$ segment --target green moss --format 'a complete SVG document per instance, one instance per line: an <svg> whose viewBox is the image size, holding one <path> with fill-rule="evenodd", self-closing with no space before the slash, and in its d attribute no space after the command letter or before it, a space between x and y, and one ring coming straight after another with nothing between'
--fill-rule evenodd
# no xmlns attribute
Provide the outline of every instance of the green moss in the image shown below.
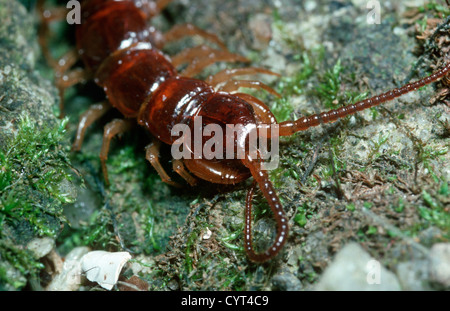
<svg viewBox="0 0 450 311"><path fill-rule="evenodd" d="M65 149L61 144L64 136L66 120L62 121L57 127L41 130L25 115L21 120L17 134L9 141L4 149L0 154L1 165L0 178L0 203L3 219L2 223L18 221L26 219L31 223L34 231L41 235L55 236L56 232L51 228L47 227L41 220L39 216L43 213L55 216L63 221L62 210L62 204L74 202L75 194L64 184L72 180L69 170L70 166ZM26 190L28 186L32 189L32 194Z"/></svg>
<svg viewBox="0 0 450 311"><path fill-rule="evenodd" d="M346 205L345 208L349 210L350 211L355 211L355 205L354 203L350 203Z"/></svg>
<svg viewBox="0 0 450 311"><path fill-rule="evenodd" d="M275 169L269 172L270 179L276 188L282 188L288 183L292 182L292 180L299 180L299 176L300 174L298 170L298 166L302 163L302 159L300 159L291 155L284 155L280 157L280 162L279 166Z"/></svg>
<svg viewBox="0 0 450 311"><path fill-rule="evenodd" d="M372 235L377 233L378 232L377 227L373 226L369 226L366 232L367 235Z"/></svg>
<svg viewBox="0 0 450 311"><path fill-rule="evenodd" d="M319 97L325 108L330 109L335 109L341 106L345 106L347 104L352 104L365 99L369 93L367 92L362 92L348 90L346 91L342 91L342 75L345 69L341 63L339 58L333 68L328 70L324 73L319 76L319 83L315 90L315 94ZM354 80L357 78L353 75L349 75L351 79Z"/></svg>
<svg viewBox="0 0 450 311"><path fill-rule="evenodd" d="M271 110L278 122L282 122L290 119L294 110L290 102L290 98L294 95L299 95L305 93L305 87L308 80L313 75L316 70L316 64L319 58L323 57L318 55L322 53L318 50L311 53L304 52L294 57L295 61L299 63L301 67L297 74L293 76L282 77L276 87L279 93L284 96L276 99L271 105Z"/></svg>
<svg viewBox="0 0 450 311"><path fill-rule="evenodd" d="M388 140L391 134L387 133L383 135L379 135L377 139L375 140L371 140L373 146L370 151L369 156L368 154L369 163L375 160L379 157L381 156L380 150L381 146L385 144Z"/></svg>
<svg viewBox="0 0 450 311"><path fill-rule="evenodd" d="M338 98L338 94L340 93L341 79L341 75L343 68L339 59L332 69L327 71L319 78L321 82L316 88L317 95L323 100L324 106L330 109L335 108L338 103L339 103Z"/></svg>
<svg viewBox="0 0 450 311"><path fill-rule="evenodd" d="M431 12L436 16L434 17L442 18L442 16L448 16L450 13L450 9L447 5L443 5L439 3L434 0L430 1L429 1L422 6L418 7L418 11L422 13L427 13Z"/></svg>
<svg viewBox="0 0 450 311"><path fill-rule="evenodd" d="M114 236L112 227L113 227L111 215L111 211L105 208L104 208L99 211L94 213L91 218L89 225L85 227L81 230L83 234L81 235L83 244L95 247L101 249L106 249L113 245L117 245L114 241L115 236Z"/></svg>
<svg viewBox="0 0 450 311"><path fill-rule="evenodd" d="M443 182L440 188L439 189L439 194L445 197L449 197L450 195L449 190L449 186L447 182Z"/></svg>
<svg viewBox="0 0 450 311"><path fill-rule="evenodd" d="M416 22L419 26L420 28L420 32L421 32L425 31L427 27L428 19L433 18L444 18L450 15L450 10L448 6L440 4L435 1L430 1L421 6L418 7L418 11L424 16Z"/></svg>
<svg viewBox="0 0 450 311"><path fill-rule="evenodd" d="M28 251L23 249L4 239L0 239L0 257L1 261L0 266L0 290L8 289L8 285L16 289L23 288L26 284L28 280L22 276L27 276L27 278L37 278L40 270L44 268L44 265L40 262Z"/></svg>
<svg viewBox="0 0 450 311"><path fill-rule="evenodd" d="M207 260L200 260L196 261L196 266L193 265L193 262L189 262L189 266L187 266L189 273L183 275L184 278L188 287L192 286L195 287L195 283L201 282L204 289L213 290L242 290L247 282L249 277L246 273L246 271L239 268L239 266L233 263L226 257L217 254L214 258L207 258Z"/></svg>
<svg viewBox="0 0 450 311"><path fill-rule="evenodd" d="M444 230L448 234L450 227L450 214L446 210L441 202L436 199L427 191L423 190L422 193L422 199L424 200L425 206L419 206L418 208L419 214L423 219L432 224ZM440 191L443 187L441 185Z"/></svg>
<svg viewBox="0 0 450 311"><path fill-rule="evenodd" d="M288 76L282 77L278 83L277 88L281 93L287 96L299 95L305 93L305 87L307 82L309 78L313 77L315 72L317 71L318 64L323 58L323 48L320 48L310 51L305 51L300 54L298 54L294 57L294 61L299 64L300 68L296 74L292 76Z"/></svg>
<svg viewBox="0 0 450 311"><path fill-rule="evenodd" d="M145 249L153 249L156 251L160 251L162 248L160 244L159 240L155 235L154 233L155 229L155 214L154 209L151 202L148 203L148 208L143 210L144 214L144 219L146 219L145 226L144 224L144 229L146 233L146 239L147 243L145 244L150 244L151 247L145 247Z"/></svg>
<svg viewBox="0 0 450 311"><path fill-rule="evenodd" d="M63 214L63 205L75 201L75 194L70 186L72 179L70 172L71 167L67 155L67 150L62 144L65 138L65 127L67 120L63 120L54 127L45 127L41 129L25 114L20 120L16 134L7 140L6 144L0 151L0 243L5 247L0 258L5 259L23 274L31 274L41 266L16 245L22 245L35 236L47 236L56 237L60 230L61 224L65 222ZM0 276L2 282L9 281Z"/></svg>
<svg viewBox="0 0 450 311"><path fill-rule="evenodd" d="M308 211L308 206L306 202L297 208L297 213L295 217L294 216L294 220L300 227L304 227L307 223L309 218L310 219L312 216L313 215L309 212Z"/></svg>
<svg viewBox="0 0 450 311"><path fill-rule="evenodd" d="M373 206L373 203L371 202L364 202L363 205L364 208L369 209Z"/></svg>
<svg viewBox="0 0 450 311"><path fill-rule="evenodd" d="M397 212L398 213L402 213L404 211L405 205L403 198L400 197L398 200L397 204L394 207L393 205L393 210Z"/></svg>
<svg viewBox="0 0 450 311"><path fill-rule="evenodd" d="M243 252L244 250L245 249L241 246L234 244L230 243L230 242L235 240L240 237L243 231L243 227L239 228L239 229L224 237L219 237L218 240L221 241L224 246L232 250Z"/></svg>
<svg viewBox="0 0 450 311"><path fill-rule="evenodd" d="M419 155L418 156L419 162L423 164L423 165L428 171L433 178L435 182L439 182L439 178L436 173L431 162L431 161L439 158L444 156L449 152L448 147L443 147L433 148L432 146L428 146L421 142L421 143L417 144L418 150Z"/></svg>

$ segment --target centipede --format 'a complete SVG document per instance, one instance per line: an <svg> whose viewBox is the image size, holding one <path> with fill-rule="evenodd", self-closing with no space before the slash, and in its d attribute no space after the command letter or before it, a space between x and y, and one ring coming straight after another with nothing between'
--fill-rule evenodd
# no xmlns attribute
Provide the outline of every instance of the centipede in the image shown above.
<svg viewBox="0 0 450 311"><path fill-rule="evenodd" d="M192 156L173 160L173 171L182 177L188 185L195 185L198 179L215 184L234 185L253 178L253 182L248 190L245 203L244 248L249 260L256 263L263 263L276 257L283 248L288 238L289 222L277 192L270 179L267 171L261 167L263 159L258 149L253 153L249 152L250 131L256 129L257 137L274 138L262 129L277 125L279 137L285 137L328 123L332 123L361 111L380 105L446 77L450 69L450 62L426 77L349 105L289 121L278 122L268 105L254 96L239 92L240 87L263 89L278 97L277 92L264 83L254 80L237 80L232 78L252 74L279 75L264 68L244 67L225 69L203 80L195 77L211 64L224 61L248 65L248 60L244 57L230 52L218 37L190 24L176 25L164 34L151 26L151 19L162 12L173 1L169 0L84 0L81 7L82 17L81 24L76 25L76 49L53 63L56 73L56 83L62 94L66 88L86 80L93 80L105 92L105 100L92 106L81 116L72 149L76 151L81 149L87 128L112 109L119 111L123 118L113 120L105 126L100 156L100 160L104 178L108 181L106 162L111 140L116 136L136 126L150 134L152 138L145 148L145 156L164 182L175 187L179 186L162 167L158 153L162 144L173 146L177 140L172 131L177 124L183 124L193 130L195 118L202 117L202 130L211 125L218 125L223 129L230 125L242 125L243 131L235 133L232 139L233 150L244 150L244 156L231 158L215 157L208 159L195 157L193 149L188 151ZM255 251L252 240L252 202L257 186L268 203L276 224L276 235L270 247L262 251ZM179 54L170 56L163 52L165 44L193 35L199 36L213 45L201 45L183 50ZM43 34L48 24L59 16L58 10L44 9L44 1L40 0L38 4L43 18ZM84 65L83 69L71 69L79 58ZM41 43L47 55L45 36L41 35ZM222 148L217 154L225 154L226 145ZM181 65L187 65L183 70L177 70Z"/></svg>

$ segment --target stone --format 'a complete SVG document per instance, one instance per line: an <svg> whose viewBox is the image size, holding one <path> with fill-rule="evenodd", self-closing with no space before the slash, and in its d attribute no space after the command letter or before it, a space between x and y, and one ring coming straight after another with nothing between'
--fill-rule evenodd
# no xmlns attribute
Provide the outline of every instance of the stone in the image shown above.
<svg viewBox="0 0 450 311"><path fill-rule="evenodd" d="M397 265L396 272L398 278L402 288L402 290L417 291L423 291L431 289L428 281L429 276L428 267L428 260L410 260L412 261L402 262Z"/></svg>
<svg viewBox="0 0 450 311"><path fill-rule="evenodd" d="M441 289L450 289L450 243L438 243L433 245L430 251L429 260L429 265L430 281L435 284Z"/></svg>
<svg viewBox="0 0 450 311"><path fill-rule="evenodd" d="M272 283L275 290L290 291L297 291L302 290L302 284L300 280L293 274L288 271L282 271L274 276L272 279Z"/></svg>
<svg viewBox="0 0 450 311"><path fill-rule="evenodd" d="M41 258L45 256L50 253L55 245L55 242L53 238L48 237L44 237L42 238L36 238L30 241L27 245L27 249L31 251L34 255L37 258Z"/></svg>
<svg viewBox="0 0 450 311"><path fill-rule="evenodd" d="M397 277L391 272L381 265L381 263L373 258L357 243L350 243L343 247L336 255L333 261L325 270L315 288L317 290L355 291L392 291L401 289Z"/></svg>
<svg viewBox="0 0 450 311"><path fill-rule="evenodd" d="M69 252L65 258L61 273L57 274L50 283L45 290L52 291L73 291L77 290L80 286L82 281L81 259L84 255L88 253L89 249L90 248L82 246L84 247L78 247Z"/></svg>

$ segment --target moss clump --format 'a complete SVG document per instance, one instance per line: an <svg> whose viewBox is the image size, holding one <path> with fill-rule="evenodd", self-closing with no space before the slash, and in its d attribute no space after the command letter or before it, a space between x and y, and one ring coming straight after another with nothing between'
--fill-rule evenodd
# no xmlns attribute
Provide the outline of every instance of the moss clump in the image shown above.
<svg viewBox="0 0 450 311"><path fill-rule="evenodd" d="M64 139L66 120L61 121L56 127L38 128L26 114L20 120L16 134L8 138L5 146L0 147L0 278L0 282L11 285L15 288L23 287L23 283L9 279L6 266L12 266L24 275L33 275L42 267L22 246L35 236L45 236L56 237L65 221L63 214L63 204L74 202L75 194L70 186L72 177L69 171L70 167L65 148L61 143Z"/></svg>
<svg viewBox="0 0 450 311"><path fill-rule="evenodd" d="M448 181L443 181L438 191L432 195L425 190L422 191L422 198L425 204L418 207L419 214L427 223L438 227L443 230L444 234L444 238L449 238L450 220L450 215L447 210L444 206L442 201L449 196L448 189Z"/></svg>

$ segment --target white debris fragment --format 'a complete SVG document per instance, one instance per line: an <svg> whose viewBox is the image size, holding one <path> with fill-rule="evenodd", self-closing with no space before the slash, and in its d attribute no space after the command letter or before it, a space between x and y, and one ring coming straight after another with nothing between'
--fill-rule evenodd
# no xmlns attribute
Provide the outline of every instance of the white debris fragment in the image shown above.
<svg viewBox="0 0 450 311"><path fill-rule="evenodd" d="M212 236L212 233L209 229L208 227L207 230L202 237L203 240L207 240L211 238L210 237Z"/></svg>
<svg viewBox="0 0 450 311"><path fill-rule="evenodd" d="M86 274L87 279L93 282L97 282L99 285L108 290L111 290L118 280L121 271L126 262L131 259L131 255L127 252L116 252L96 251L92 251L83 256L81 260L81 265L82 273Z"/></svg>

